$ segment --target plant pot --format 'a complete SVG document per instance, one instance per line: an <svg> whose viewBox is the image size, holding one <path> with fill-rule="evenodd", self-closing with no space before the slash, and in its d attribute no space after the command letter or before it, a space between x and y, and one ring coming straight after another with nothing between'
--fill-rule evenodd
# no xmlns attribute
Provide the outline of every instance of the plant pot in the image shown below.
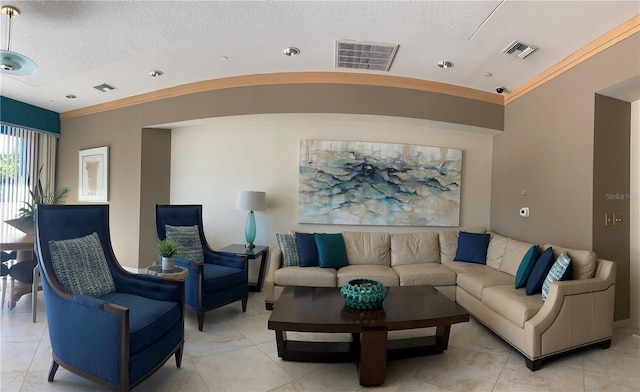
<svg viewBox="0 0 640 392"><path fill-rule="evenodd" d="M162 270L165 271L173 271L174 269L174 258L170 257L162 257Z"/></svg>
<svg viewBox="0 0 640 392"><path fill-rule="evenodd" d="M34 224L33 220L25 220L17 218L18 219L14 219L6 220L4 222L11 226L28 235L33 235L34 233Z"/></svg>

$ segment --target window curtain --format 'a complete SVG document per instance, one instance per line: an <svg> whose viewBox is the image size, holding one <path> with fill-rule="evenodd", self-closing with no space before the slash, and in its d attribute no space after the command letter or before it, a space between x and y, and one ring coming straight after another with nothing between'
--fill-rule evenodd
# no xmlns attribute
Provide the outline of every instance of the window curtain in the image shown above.
<svg viewBox="0 0 640 392"><path fill-rule="evenodd" d="M39 180L45 188L48 184L49 189L55 189L55 170L57 137L54 135L3 124L0 128L0 216L2 221L17 218L19 209L24 206L24 202L31 201L29 189L35 189L38 181L38 171L40 170Z"/></svg>

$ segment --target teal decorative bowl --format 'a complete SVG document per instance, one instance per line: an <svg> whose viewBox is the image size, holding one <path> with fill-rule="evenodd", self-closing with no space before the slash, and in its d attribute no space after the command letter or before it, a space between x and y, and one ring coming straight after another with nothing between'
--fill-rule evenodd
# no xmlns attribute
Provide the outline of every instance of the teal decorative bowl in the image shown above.
<svg viewBox="0 0 640 392"><path fill-rule="evenodd" d="M358 309L377 309L382 307L382 304L387 295L387 291L383 284L376 280L361 278L363 279L355 279L348 282L341 288L341 294L347 307Z"/></svg>

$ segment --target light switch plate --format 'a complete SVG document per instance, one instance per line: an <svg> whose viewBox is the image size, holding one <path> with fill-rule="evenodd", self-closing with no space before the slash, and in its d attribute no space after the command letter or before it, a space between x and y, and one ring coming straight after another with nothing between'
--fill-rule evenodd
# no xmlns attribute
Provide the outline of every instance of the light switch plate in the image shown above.
<svg viewBox="0 0 640 392"><path fill-rule="evenodd" d="M605 226L612 226L614 221L613 220L613 214L605 214Z"/></svg>

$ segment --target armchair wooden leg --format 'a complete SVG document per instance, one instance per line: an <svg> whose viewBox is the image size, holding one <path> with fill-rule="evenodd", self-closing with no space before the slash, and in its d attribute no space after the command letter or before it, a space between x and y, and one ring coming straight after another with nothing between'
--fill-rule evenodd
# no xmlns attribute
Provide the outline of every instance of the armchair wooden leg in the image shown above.
<svg viewBox="0 0 640 392"><path fill-rule="evenodd" d="M54 360L53 359L50 371L48 377L48 381L51 382L54 380L54 376L59 366L59 364Z"/></svg>
<svg viewBox="0 0 640 392"><path fill-rule="evenodd" d="M181 363L183 351L183 346L182 346L176 351L175 356L176 367L179 368L181 367Z"/></svg>
<svg viewBox="0 0 640 392"><path fill-rule="evenodd" d="M248 295L242 298L242 311L245 312L246 312L246 310L248 299Z"/></svg>
<svg viewBox="0 0 640 392"><path fill-rule="evenodd" d="M199 331L203 331L204 320L205 316L204 311L197 311L197 315L198 325Z"/></svg>

